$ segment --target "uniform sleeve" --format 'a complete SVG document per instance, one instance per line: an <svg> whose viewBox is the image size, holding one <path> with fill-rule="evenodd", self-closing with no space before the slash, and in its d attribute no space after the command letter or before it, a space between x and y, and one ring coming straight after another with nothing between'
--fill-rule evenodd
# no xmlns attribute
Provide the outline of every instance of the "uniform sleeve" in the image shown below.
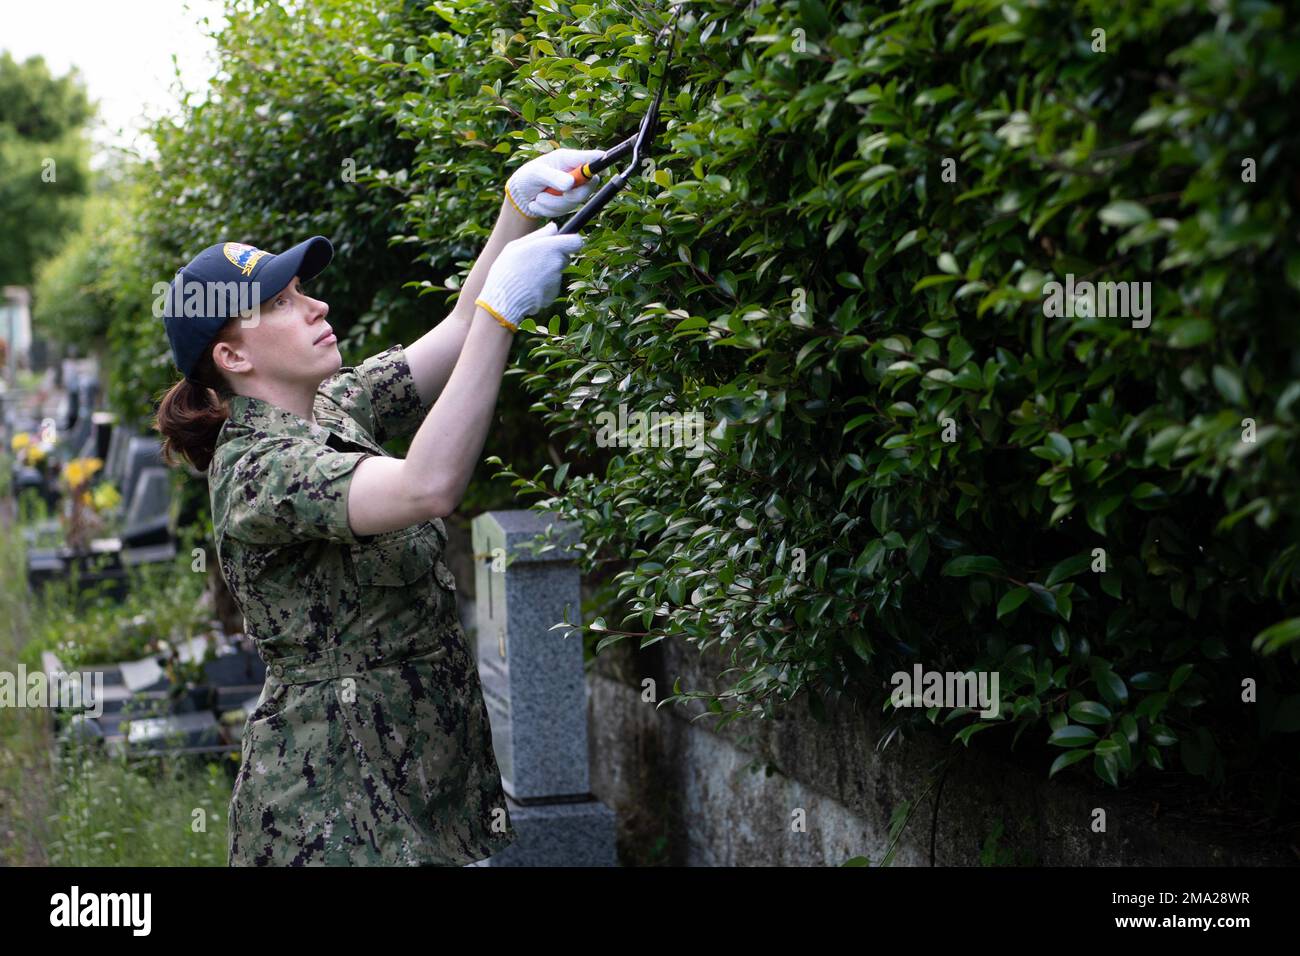
<svg viewBox="0 0 1300 956"><path fill-rule="evenodd" d="M377 442L382 443L390 438L411 436L417 430L433 404L421 401L402 345L395 345L370 357L356 367L357 377L369 394L372 432Z"/></svg>
<svg viewBox="0 0 1300 956"><path fill-rule="evenodd" d="M225 534L249 544L287 544L307 538L350 544L360 543L348 522L347 499L351 480L360 461L369 456L367 452L345 452L298 439L270 439L259 443L239 459L233 474Z"/></svg>
<svg viewBox="0 0 1300 956"><path fill-rule="evenodd" d="M318 394L349 417L380 445L391 438L414 435L433 404L421 402L402 345L395 345L368 358L356 366L344 366L321 384Z"/></svg>

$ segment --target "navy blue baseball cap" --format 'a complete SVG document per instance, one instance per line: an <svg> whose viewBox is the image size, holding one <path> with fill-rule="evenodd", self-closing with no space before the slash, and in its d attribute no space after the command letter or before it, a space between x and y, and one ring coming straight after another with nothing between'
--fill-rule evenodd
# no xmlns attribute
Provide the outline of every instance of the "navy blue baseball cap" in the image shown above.
<svg viewBox="0 0 1300 956"><path fill-rule="evenodd" d="M207 247L177 272L167 293L163 313L164 323L177 367L191 382L195 364L226 322L242 315L284 290L296 274L305 282L320 273L333 258L332 244L324 236L315 236L277 255L243 243L221 242Z"/></svg>

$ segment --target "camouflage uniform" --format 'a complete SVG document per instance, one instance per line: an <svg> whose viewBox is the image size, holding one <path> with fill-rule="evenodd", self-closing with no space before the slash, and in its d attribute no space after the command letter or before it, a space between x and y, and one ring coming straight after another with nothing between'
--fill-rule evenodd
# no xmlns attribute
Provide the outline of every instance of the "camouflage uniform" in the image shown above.
<svg viewBox="0 0 1300 956"><path fill-rule="evenodd" d="M347 523L347 487L356 465L367 455L388 455L379 442L416 431L429 408L420 400L400 344L340 371L321 384L313 404L317 425L259 399L236 395L220 432L209 478L219 564L268 670L263 692L244 728L241 763L229 811L230 865L461 865L496 854L517 839L506 804L477 669L457 617L454 580L442 557L447 534L440 518L379 535L355 536Z"/></svg>

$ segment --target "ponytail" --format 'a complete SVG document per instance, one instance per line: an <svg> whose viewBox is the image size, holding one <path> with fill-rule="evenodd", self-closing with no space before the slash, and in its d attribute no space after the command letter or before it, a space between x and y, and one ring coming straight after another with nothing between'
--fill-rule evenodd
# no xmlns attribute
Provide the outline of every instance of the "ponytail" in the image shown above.
<svg viewBox="0 0 1300 956"><path fill-rule="evenodd" d="M183 378L171 387L160 401L153 427L163 435L162 458L169 467L181 464L177 457L183 458L200 473L206 473L215 452L216 441L221 428L229 416L228 400L235 394L224 378L217 370L209 347L195 366L193 378Z"/></svg>

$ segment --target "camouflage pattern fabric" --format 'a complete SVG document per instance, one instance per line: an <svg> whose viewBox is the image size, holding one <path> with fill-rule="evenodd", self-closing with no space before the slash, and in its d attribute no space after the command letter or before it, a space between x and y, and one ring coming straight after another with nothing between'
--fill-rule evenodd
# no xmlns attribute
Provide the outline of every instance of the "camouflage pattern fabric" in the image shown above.
<svg viewBox="0 0 1300 956"><path fill-rule="evenodd" d="M241 762L229 811L229 865L463 865L498 853L517 839L508 813L477 669L456 612L455 580L443 560L447 532L440 518L379 535L355 536L347 521L347 490L356 466L366 455L388 455L379 442L416 431L430 407L420 401L402 346L396 345L323 381L314 400L315 424L257 398L234 396L208 474L219 565L268 670L261 698L244 726Z"/></svg>

